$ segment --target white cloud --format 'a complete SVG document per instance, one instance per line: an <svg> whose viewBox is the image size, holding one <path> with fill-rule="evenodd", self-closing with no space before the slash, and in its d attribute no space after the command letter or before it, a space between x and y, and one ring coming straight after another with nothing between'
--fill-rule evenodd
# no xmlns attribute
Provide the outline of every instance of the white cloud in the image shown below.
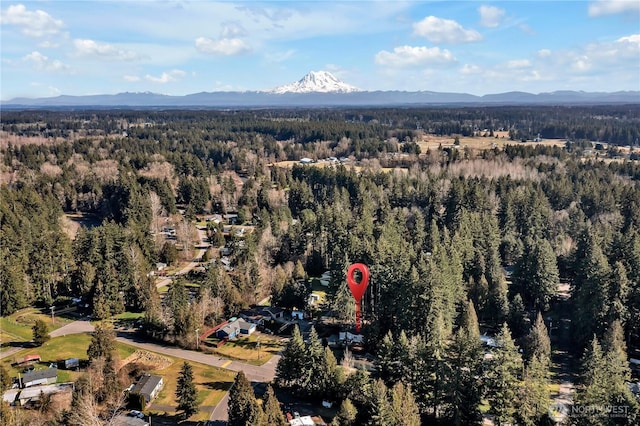
<svg viewBox="0 0 640 426"><path fill-rule="evenodd" d="M428 16L421 21L413 24L414 35L425 37L432 42L437 43L456 43L473 42L482 40L482 36L477 31L464 29L460 24L452 20L444 19L433 16Z"/></svg>
<svg viewBox="0 0 640 426"><path fill-rule="evenodd" d="M537 51L537 56L542 58L551 56L552 53L551 50L547 49L541 49Z"/></svg>
<svg viewBox="0 0 640 426"><path fill-rule="evenodd" d="M33 63L36 69L42 71L48 71L52 72L57 71L65 71L69 70L69 66L65 64L58 60L52 60L48 57L37 51L33 51L33 52L21 58L25 61Z"/></svg>
<svg viewBox="0 0 640 426"><path fill-rule="evenodd" d="M140 77L133 75L124 75L123 78L125 81L130 82L136 82L140 81Z"/></svg>
<svg viewBox="0 0 640 426"><path fill-rule="evenodd" d="M480 22L482 26L494 28L500 25L505 15L505 10L497 7L483 5L478 9L481 21Z"/></svg>
<svg viewBox="0 0 640 426"><path fill-rule="evenodd" d="M625 43L640 44L640 34L635 34L633 35L619 38L616 42Z"/></svg>
<svg viewBox="0 0 640 426"><path fill-rule="evenodd" d="M589 4L588 10L589 16L594 17L616 14L631 12L640 12L640 3L636 0L598 0Z"/></svg>
<svg viewBox="0 0 640 426"><path fill-rule="evenodd" d="M196 49L203 53L210 53L227 56L233 56L245 53L251 50L249 46L242 40L238 38L224 38L219 40L215 40L204 37L198 37L195 41Z"/></svg>
<svg viewBox="0 0 640 426"><path fill-rule="evenodd" d="M525 59L517 59L515 60L511 60L506 63L506 67L510 69L518 69L527 68L531 66L531 64L529 60Z"/></svg>
<svg viewBox="0 0 640 426"><path fill-rule="evenodd" d="M446 49L441 50L437 47L428 48L423 46L415 47L405 45L403 46L395 47L393 52L383 51L378 52L375 56L375 62L380 65L395 67L410 67L436 63L440 64L456 62L456 58Z"/></svg>
<svg viewBox="0 0 640 426"><path fill-rule="evenodd" d="M221 38L225 39L232 38L243 37L248 34L246 30L243 26L238 23L232 22L223 25L221 32Z"/></svg>
<svg viewBox="0 0 640 426"><path fill-rule="evenodd" d="M91 56L106 59L129 61L139 59L139 55L132 51L120 49L110 44L103 43L99 43L93 40L87 39L75 39L74 41L75 51L77 55L90 57Z"/></svg>
<svg viewBox="0 0 640 426"><path fill-rule="evenodd" d="M269 53L265 53L264 57L268 62L277 63L283 62L287 60L293 56L296 52L296 50L292 49L288 49L290 50L279 52Z"/></svg>
<svg viewBox="0 0 640 426"><path fill-rule="evenodd" d="M50 15L42 10L30 11L22 4L9 6L1 15L0 22L3 24L15 25L20 27L23 34L33 37L41 37L58 34L64 26L63 21L55 19Z"/></svg>
<svg viewBox="0 0 640 426"><path fill-rule="evenodd" d="M171 82L176 81L185 76L186 76L186 72L181 70L176 69L167 72L163 72L161 76L157 77L147 74L144 78L150 82L164 84Z"/></svg>
<svg viewBox="0 0 640 426"><path fill-rule="evenodd" d="M58 48L60 45L57 43L53 42L49 40L46 40L38 44L38 47L45 48Z"/></svg>
<svg viewBox="0 0 640 426"><path fill-rule="evenodd" d="M537 35L536 34L536 31L528 25L526 24L520 24L519 26L520 30L526 34L533 36Z"/></svg>
<svg viewBox="0 0 640 426"><path fill-rule="evenodd" d="M589 59L590 58L586 56L582 56L578 58L572 63L572 69L575 71L580 72L580 73L589 71L592 67L592 65Z"/></svg>
<svg viewBox="0 0 640 426"><path fill-rule="evenodd" d="M482 72L482 71L479 66L472 64L464 64L464 66L460 69L460 73L466 75L478 74Z"/></svg>

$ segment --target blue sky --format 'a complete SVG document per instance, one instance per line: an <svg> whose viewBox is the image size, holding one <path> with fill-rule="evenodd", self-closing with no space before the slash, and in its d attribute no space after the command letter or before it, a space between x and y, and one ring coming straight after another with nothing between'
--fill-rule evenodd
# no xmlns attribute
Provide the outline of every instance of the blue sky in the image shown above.
<svg viewBox="0 0 640 426"><path fill-rule="evenodd" d="M640 0L507 1L354 1L165 1L147 0L73 1L55 0L11 2L1 1L1 98L5 100L20 96L38 97L148 91L176 95L206 91L263 90L294 82L311 70L328 70L347 83L365 90L390 90L464 92L479 95L519 90L536 93L560 90L608 91L640 90Z"/></svg>

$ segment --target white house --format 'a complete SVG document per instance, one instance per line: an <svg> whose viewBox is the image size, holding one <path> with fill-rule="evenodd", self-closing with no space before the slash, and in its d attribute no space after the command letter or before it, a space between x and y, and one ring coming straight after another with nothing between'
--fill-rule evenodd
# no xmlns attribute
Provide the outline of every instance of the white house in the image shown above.
<svg viewBox="0 0 640 426"><path fill-rule="evenodd" d="M133 387L130 392L132 394L138 394L142 395L147 403L154 399L162 388L164 383L162 377L160 376L148 374L144 374Z"/></svg>

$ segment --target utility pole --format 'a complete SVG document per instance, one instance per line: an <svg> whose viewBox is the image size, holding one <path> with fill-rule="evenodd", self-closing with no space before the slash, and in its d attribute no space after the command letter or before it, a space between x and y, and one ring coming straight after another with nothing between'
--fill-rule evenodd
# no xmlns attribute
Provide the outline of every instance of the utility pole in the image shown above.
<svg viewBox="0 0 640 426"><path fill-rule="evenodd" d="M260 360L260 338L258 337L256 342L256 346L258 353L258 360Z"/></svg>
<svg viewBox="0 0 640 426"><path fill-rule="evenodd" d="M55 324L54 314L55 306L51 305L53 306L50 307L51 313L52 324Z"/></svg>

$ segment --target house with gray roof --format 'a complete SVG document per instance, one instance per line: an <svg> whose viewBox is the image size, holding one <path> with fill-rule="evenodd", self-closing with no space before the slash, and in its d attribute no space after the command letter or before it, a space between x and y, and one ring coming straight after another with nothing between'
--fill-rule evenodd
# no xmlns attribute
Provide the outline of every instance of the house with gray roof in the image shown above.
<svg viewBox="0 0 640 426"><path fill-rule="evenodd" d="M142 395L147 403L154 399L160 391L164 385L163 378L160 376L148 374L144 374L133 387L130 391L130 394L137 394Z"/></svg>
<svg viewBox="0 0 640 426"><path fill-rule="evenodd" d="M47 368L49 369L38 370L25 373L21 380L21 387L25 388L40 385L53 384L57 382L57 368Z"/></svg>

